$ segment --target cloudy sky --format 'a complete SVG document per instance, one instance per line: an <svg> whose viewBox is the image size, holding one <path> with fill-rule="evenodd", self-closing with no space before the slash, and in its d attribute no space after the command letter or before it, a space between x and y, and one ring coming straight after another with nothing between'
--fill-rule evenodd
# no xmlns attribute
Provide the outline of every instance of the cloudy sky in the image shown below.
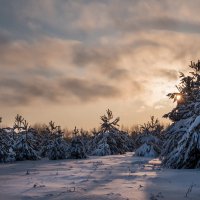
<svg viewBox="0 0 200 200"><path fill-rule="evenodd" d="M166 94L176 90L174 85L178 82L178 71L185 71L191 60L197 61L200 51L200 17L199 12L200 0L161 0L52 0L0 0L0 106L4 124L10 125L17 113L21 114L33 124L37 122L46 123L51 120L65 127L72 128L76 125L84 128L91 128L99 125L99 116L103 114L107 108L112 109L115 116L120 116L122 124L129 126L145 122L152 114L160 118L175 105L167 99Z"/></svg>

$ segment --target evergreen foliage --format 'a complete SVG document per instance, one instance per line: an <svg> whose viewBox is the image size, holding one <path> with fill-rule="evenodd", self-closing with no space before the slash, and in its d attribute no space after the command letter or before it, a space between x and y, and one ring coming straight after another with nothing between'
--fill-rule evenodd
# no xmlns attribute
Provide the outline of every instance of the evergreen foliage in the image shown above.
<svg viewBox="0 0 200 200"><path fill-rule="evenodd" d="M80 159L87 158L86 151L83 140L83 136L82 134L81 136L79 131L75 126L73 133L73 135L72 140L70 145L68 154L68 158L73 159Z"/></svg>
<svg viewBox="0 0 200 200"><path fill-rule="evenodd" d="M6 129L0 128L0 162L10 162L15 161L15 152L13 151L13 147L14 141L13 136L12 129ZM2 121L2 118L1 119Z"/></svg>
<svg viewBox="0 0 200 200"><path fill-rule="evenodd" d="M189 66L190 70L190 74L186 76L182 72L180 75L180 82L177 88L179 92L177 93L173 93L167 94L170 98L177 102L177 106L170 112L163 117L167 117L173 121L173 124L166 130L166 134L168 139L164 145L164 149L165 149L162 153L162 162L164 166L172 168L195 168L200 167L199 162L200 164L200 122L199 118L200 114L200 60L196 63L192 62ZM177 99L177 95L181 95L181 99Z"/></svg>
<svg viewBox="0 0 200 200"><path fill-rule="evenodd" d="M101 127L101 132L113 131L118 130L119 125L118 123L120 120L120 118L118 117L113 120L113 115L111 110L109 108L106 112L107 115L104 115L99 118L102 120Z"/></svg>
<svg viewBox="0 0 200 200"><path fill-rule="evenodd" d="M138 134L137 135L135 143L136 145L136 149L135 154L136 156L153 157L157 157L161 152L163 137L163 131L164 127L160 124L159 120L152 116L150 121L147 122L140 126L140 129Z"/></svg>
<svg viewBox="0 0 200 200"><path fill-rule="evenodd" d="M67 147L68 147L66 142L63 138L63 133L60 126L55 126L55 123L51 121L50 123L49 121L49 126L47 127L47 131L50 136L50 138L48 138L48 142L46 142L46 148L48 156L49 159L52 160L65 159L66 157Z"/></svg>
<svg viewBox="0 0 200 200"><path fill-rule="evenodd" d="M90 150L90 154L93 155L103 156L108 155L123 154L128 151L129 151L131 141L129 135L126 133L118 129L119 125L118 123L120 119L119 117L113 120L113 116L112 111L108 109L106 112L107 115L104 115L99 118L102 120L100 131L96 133L91 143Z"/></svg>
<svg viewBox="0 0 200 200"><path fill-rule="evenodd" d="M200 96L199 92L200 86L200 61L196 62L198 63L192 62L189 66L190 70L190 75L185 75L184 73L180 73L180 82L178 86L175 87L178 89L178 92L170 93L167 96L177 102L177 106L170 112L164 115L165 118L169 118L170 119L174 122L176 122L182 119L186 119L193 116L194 114L197 115L195 116L200 115ZM179 97L180 99L177 98Z"/></svg>
<svg viewBox="0 0 200 200"><path fill-rule="evenodd" d="M34 145L35 139L31 131L33 130L29 127L27 122L22 116L18 115L17 115L15 119L15 121L13 129L14 131L16 130L17 132L15 140L13 147L14 150L16 155L15 154L15 159L18 160L35 160L40 159L39 155Z"/></svg>

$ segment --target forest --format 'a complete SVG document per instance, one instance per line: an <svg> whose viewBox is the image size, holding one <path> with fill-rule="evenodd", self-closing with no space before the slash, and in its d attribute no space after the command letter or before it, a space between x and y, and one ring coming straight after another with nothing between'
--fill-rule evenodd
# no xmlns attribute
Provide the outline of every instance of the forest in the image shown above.
<svg viewBox="0 0 200 200"><path fill-rule="evenodd" d="M189 74L180 73L180 78L179 83L176 87L178 92L169 93L167 96L175 102L176 106L168 113L162 116L171 120L171 124L166 127L161 124L159 120L152 116L148 122L138 126L130 131L120 130L119 125L120 117L114 117L112 112L109 108L104 115L100 117L100 127L91 131L86 131L75 127L73 131L69 132L64 131L52 121L47 125L37 126L31 127L27 121L22 116L18 114L15 118L13 127L0 127L0 163L12 163L16 161L29 160L38 160L43 158L47 158L51 160L68 159L85 159L91 156L120 155L129 152L135 152L134 156L158 158L160 159L163 167L176 169L187 168L191 169L200 167L200 61L196 62L191 62L188 69ZM0 122L3 120L1 117Z"/></svg>

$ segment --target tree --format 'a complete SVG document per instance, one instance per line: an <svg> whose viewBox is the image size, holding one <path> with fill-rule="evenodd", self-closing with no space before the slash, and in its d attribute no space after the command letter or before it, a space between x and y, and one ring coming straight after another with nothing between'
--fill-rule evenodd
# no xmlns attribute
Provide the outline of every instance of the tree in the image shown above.
<svg viewBox="0 0 200 200"><path fill-rule="evenodd" d="M120 120L120 118L118 117L113 120L111 119L113 119L113 115L111 110L110 109L106 110L106 114L108 115L104 115L99 118L102 120L101 126L101 130L102 132L111 131L118 130L119 125L118 123Z"/></svg>
<svg viewBox="0 0 200 200"><path fill-rule="evenodd" d="M12 135L13 135L12 133L12 129L8 129L0 128L0 162L10 162L15 161L15 152L13 151L13 147L14 141ZM2 122L2 118L0 118L0 123Z"/></svg>
<svg viewBox="0 0 200 200"><path fill-rule="evenodd" d="M79 131L75 126L73 133L72 141L71 142L68 153L69 153L68 158L75 159L80 159L87 158L86 151L81 135L80 136Z"/></svg>
<svg viewBox="0 0 200 200"><path fill-rule="evenodd" d="M137 135L135 143L137 148L135 152L135 155L139 156L150 157L157 157L161 152L163 142L163 128L164 130L163 124L162 126L157 118L156 120L154 116L151 116L150 121L147 122L140 126L139 132Z"/></svg>
<svg viewBox="0 0 200 200"><path fill-rule="evenodd" d="M118 123L120 119L119 117L113 120L113 116L112 111L108 109L106 112L106 115L101 116L100 119L102 120L101 124L100 131L96 132L90 146L90 154L93 155L103 156L107 155L122 154L130 150L129 147L131 146L130 143L130 138L128 134L118 129L119 126Z"/></svg>
<svg viewBox="0 0 200 200"><path fill-rule="evenodd" d="M50 135L50 136L45 144L46 145L45 148L47 152L48 158L51 160L65 159L66 158L66 154L68 149L68 146L66 142L63 138L63 131L62 131L60 126L56 126L54 122L50 121L49 124L48 128L47 126L48 135Z"/></svg>
<svg viewBox="0 0 200 200"><path fill-rule="evenodd" d="M163 116L172 120L172 125L166 130L167 140L164 145L164 149L165 149L162 153L162 162L164 166L172 168L193 168L200 167L200 113L200 61L196 62L198 63L192 62L189 66L191 72L187 76L180 72L180 82L177 86L178 92L168 94L169 98L170 98L177 102L176 107L170 112ZM178 99L178 95L180 95Z"/></svg>
<svg viewBox="0 0 200 200"><path fill-rule="evenodd" d="M181 72L180 75L180 82L176 87L178 91L179 92L169 93L167 96L171 99L172 99L177 102L177 106L170 112L164 115L163 117L171 119L174 122L191 117L194 113L199 116L200 112L200 103L199 105L200 97L199 93L200 87L200 59L197 63L193 62L188 66L191 70L187 76L185 74Z"/></svg>
<svg viewBox="0 0 200 200"><path fill-rule="evenodd" d="M15 119L15 122L13 128L14 132L16 129L17 133L15 137L14 136L15 142L13 148L15 152L16 156L15 155L16 160L35 160L40 159L38 151L36 150L36 146L34 145L36 140L32 131L32 130L28 124L28 123L22 116L18 115L17 115Z"/></svg>

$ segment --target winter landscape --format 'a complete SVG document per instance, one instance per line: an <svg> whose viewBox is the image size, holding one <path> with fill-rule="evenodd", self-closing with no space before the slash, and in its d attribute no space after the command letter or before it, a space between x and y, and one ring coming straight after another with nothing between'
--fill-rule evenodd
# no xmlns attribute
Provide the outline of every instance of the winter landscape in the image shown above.
<svg viewBox="0 0 200 200"><path fill-rule="evenodd" d="M1 199L54 199L58 200L71 199L85 199L89 200L92 199L103 200L114 199L125 200L129 199L136 200L144 199L151 200L170 199L168 200L185 199L199 200L200 191L200 175L199 170L182 170L164 169L160 167L160 162L156 159L139 157L133 156L133 153L128 153L124 155L119 155L99 157L92 156L88 159L80 160L66 160L50 161L46 159L38 161L27 161L17 162L14 164L6 164L0 166Z"/></svg>
<svg viewBox="0 0 200 200"><path fill-rule="evenodd" d="M161 124L158 119L152 116L148 122L136 127L131 131L119 130L119 125L120 117L114 118L112 111L110 109L106 110L106 114L100 117L101 121L99 130L95 129L91 132L80 130L75 127L71 134L64 134L60 126L56 126L54 122L49 122L49 125L37 126L32 128L22 116L17 114L13 128L0 128L0 160L2 163L0 166L0 199L127 199L148 199L152 200L167 199L182 199L186 198L196 200L200 198L200 139L199 135L200 125L200 103L199 98L200 92L200 61L189 64L190 74L187 76L180 72L180 83L176 86L179 92L167 94L170 98L177 102L176 107L171 111L163 116L171 119L172 123L166 127Z"/></svg>
<svg viewBox="0 0 200 200"><path fill-rule="evenodd" d="M28 0L0 0L0 155L0 200L138 200L200 200L200 50L200 40L199 13L200 1L194 0L177 0L173 2L169 0L160 1L156 0L76 0Z"/></svg>

